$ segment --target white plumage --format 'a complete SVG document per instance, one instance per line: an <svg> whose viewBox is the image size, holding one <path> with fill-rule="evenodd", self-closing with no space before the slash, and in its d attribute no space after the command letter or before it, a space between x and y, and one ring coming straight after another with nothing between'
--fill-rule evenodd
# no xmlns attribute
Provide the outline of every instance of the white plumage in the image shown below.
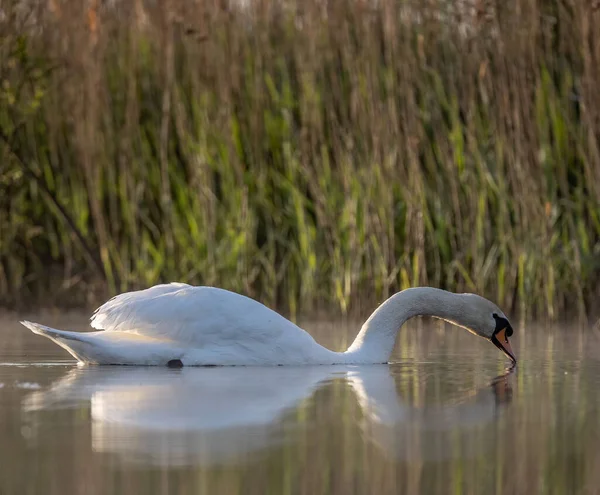
<svg viewBox="0 0 600 495"><path fill-rule="evenodd" d="M501 312L494 304L478 296L452 293L432 288L418 288L405 290L393 296L378 308L364 325L352 346L345 352L333 352L319 345L307 332L259 302L242 295L214 287L196 287L181 283L160 284L144 290L124 293L113 298L96 310L91 319L91 326L99 331L85 333L59 330L26 321L21 322L35 333L49 338L67 350L82 363L148 365L165 365L176 360L185 365L277 365L377 363L387 362L392 351L397 331L408 318L421 314L436 316L459 324L479 335L489 338L493 329L492 312Z"/></svg>

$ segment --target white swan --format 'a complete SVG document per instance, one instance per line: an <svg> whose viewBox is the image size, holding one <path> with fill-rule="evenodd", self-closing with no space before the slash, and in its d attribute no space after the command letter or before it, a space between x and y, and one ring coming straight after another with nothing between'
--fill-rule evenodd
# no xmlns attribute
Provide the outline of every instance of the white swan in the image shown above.
<svg viewBox="0 0 600 495"><path fill-rule="evenodd" d="M294 365L317 364L371 364L387 362L392 352L398 330L410 318L420 315L433 316L455 324L491 341L516 363L508 338L513 331L508 319L493 302L474 294L457 294L434 288L424 287L407 289L394 295L378 307L365 323L351 346L344 352L334 352L319 345L308 333L280 315L255 300L226 290L210 287L195 287L180 283L171 283L118 295L97 309L91 319L91 326L101 331L84 333L59 330L26 321L20 322L35 333L45 336L64 348L82 363L99 364L160 365Z"/></svg>

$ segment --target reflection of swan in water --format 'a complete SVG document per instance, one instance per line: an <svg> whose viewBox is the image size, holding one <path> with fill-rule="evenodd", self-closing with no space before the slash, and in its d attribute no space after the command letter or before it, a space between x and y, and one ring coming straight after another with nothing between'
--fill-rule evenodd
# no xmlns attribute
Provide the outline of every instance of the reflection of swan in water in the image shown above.
<svg viewBox="0 0 600 495"><path fill-rule="evenodd" d="M433 452L413 451L415 437L433 435L435 441L457 430L467 435L478 422L484 427L495 419L497 401L493 392L497 386L480 390L462 404L432 409L411 407L403 404L396 391L396 383L387 365L365 367L351 366L218 368L171 370L167 369L95 368L73 370L47 390L34 392L25 399L24 409L28 411L72 407L90 400L91 406L93 447L95 451L118 453L126 460L154 464L216 464L242 461L245 456L276 445L293 432L299 421L285 415L334 378L346 378L357 397L364 414L363 431L391 457L422 459L453 456L453 452L443 445L436 445Z"/></svg>

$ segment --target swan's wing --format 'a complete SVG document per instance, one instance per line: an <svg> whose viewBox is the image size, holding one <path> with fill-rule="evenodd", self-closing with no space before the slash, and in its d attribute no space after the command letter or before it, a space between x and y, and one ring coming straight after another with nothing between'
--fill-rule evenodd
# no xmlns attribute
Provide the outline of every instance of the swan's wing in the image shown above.
<svg viewBox="0 0 600 495"><path fill-rule="evenodd" d="M226 290L210 287L195 287L184 284L156 285L148 289L118 295L96 310L91 320L92 327L110 332L128 332L159 339L163 339L196 346L236 344L243 347L245 343L254 345L258 342L269 343L286 334L286 340L312 338L303 330L260 303L252 299Z"/></svg>
<svg viewBox="0 0 600 495"><path fill-rule="evenodd" d="M156 285L147 289L123 293L115 296L95 310L91 318L91 326L96 329L110 331L124 331L131 330L143 313L147 315L149 311L157 301L162 301L161 297L192 286L181 283L169 283Z"/></svg>

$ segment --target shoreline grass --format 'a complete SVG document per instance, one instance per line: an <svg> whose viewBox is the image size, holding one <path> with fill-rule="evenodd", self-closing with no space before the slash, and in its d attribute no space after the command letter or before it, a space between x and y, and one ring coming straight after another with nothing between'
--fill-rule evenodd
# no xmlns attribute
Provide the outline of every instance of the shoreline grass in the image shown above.
<svg viewBox="0 0 600 495"><path fill-rule="evenodd" d="M463 3L362 2L268 1L239 6L215 2L124 2L108 8L91 1L88 10L58 1L41 2L25 14L24 3L11 0L0 23L0 305L89 305L111 294L171 280L219 286L242 292L293 315L325 308L361 313L399 289L420 284L483 294L511 312L540 317L593 313L600 293L600 101L596 89L600 74L600 35L592 28L600 19L600 11L584 1L569 7L559 1L487 3L481 10L460 7Z"/></svg>

